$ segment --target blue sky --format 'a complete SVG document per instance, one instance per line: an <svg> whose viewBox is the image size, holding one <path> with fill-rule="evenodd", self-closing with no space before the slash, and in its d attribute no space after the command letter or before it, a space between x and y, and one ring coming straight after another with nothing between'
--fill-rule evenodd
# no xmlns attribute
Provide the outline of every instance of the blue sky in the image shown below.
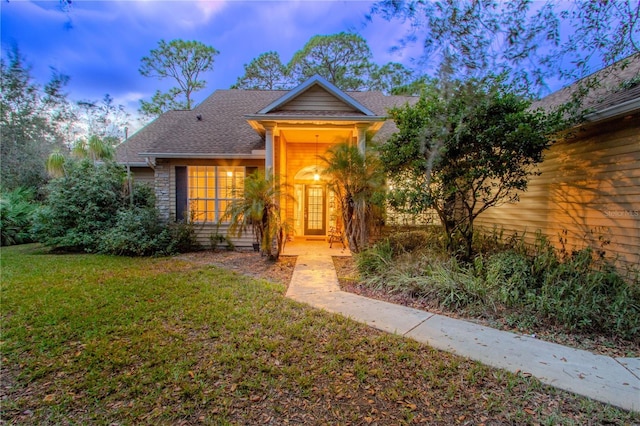
<svg viewBox="0 0 640 426"><path fill-rule="evenodd" d="M398 22L390 23L378 18L368 25L364 19L373 2L346 0L308 1L167 1L160 0L112 1L94 1L74 0L69 12L62 12L58 1L35 2L19 0L3 1L1 5L1 34L3 57L12 44L16 43L33 69L33 74L42 84L48 80L52 66L71 77L67 90L71 100L99 100L107 93L131 112L137 111L140 99L149 99L156 89L167 89L173 83L140 76L138 72L140 61L162 39L169 41L173 39L196 40L215 47L221 53L216 57L214 70L203 77L208 81L207 88L197 93L195 97L198 103L217 88L229 88L244 71L243 66L263 52L276 50L285 63L314 35L353 30L362 35L368 42L377 63L395 61L411 66L411 57L420 53L417 49L391 53L391 49L406 31Z"/></svg>

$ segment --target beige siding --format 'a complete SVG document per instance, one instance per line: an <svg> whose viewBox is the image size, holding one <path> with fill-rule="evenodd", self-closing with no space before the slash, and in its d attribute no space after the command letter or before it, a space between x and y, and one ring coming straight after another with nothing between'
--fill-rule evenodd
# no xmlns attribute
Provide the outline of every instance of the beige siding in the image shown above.
<svg viewBox="0 0 640 426"><path fill-rule="evenodd" d="M540 168L542 174L531 179L528 191L520 195L520 202L490 209L480 215L476 223L490 229L495 228L504 230L506 234L516 232L521 235L526 232L528 240L533 240L537 231L542 232L554 244L559 245L559 236L566 230L568 239L567 249L581 248L588 244L595 248L600 248L602 239L611 242L605 248L608 255L629 266L640 266L640 116L630 117L596 125L589 129L578 132L575 137L557 143L548 152Z"/></svg>
<svg viewBox="0 0 640 426"><path fill-rule="evenodd" d="M355 112L357 111L352 107L328 92L324 89L318 86L314 86L282 106L277 110L286 111L332 111Z"/></svg>
<svg viewBox="0 0 640 426"><path fill-rule="evenodd" d="M138 183L145 184L149 185L153 187L154 181L154 170L149 167L131 167L131 173L135 182Z"/></svg>

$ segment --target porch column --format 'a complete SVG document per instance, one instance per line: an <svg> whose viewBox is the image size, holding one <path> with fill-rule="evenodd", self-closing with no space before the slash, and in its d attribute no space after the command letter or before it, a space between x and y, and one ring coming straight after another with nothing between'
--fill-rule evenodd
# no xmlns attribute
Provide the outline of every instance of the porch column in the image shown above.
<svg viewBox="0 0 640 426"><path fill-rule="evenodd" d="M366 124L359 124L355 126L357 131L356 140L359 152L364 155L366 150L366 129L370 126Z"/></svg>
<svg viewBox="0 0 640 426"><path fill-rule="evenodd" d="M275 124L271 123L267 124L266 123L263 125L265 129L265 176L269 176L272 175L274 166L274 132Z"/></svg>

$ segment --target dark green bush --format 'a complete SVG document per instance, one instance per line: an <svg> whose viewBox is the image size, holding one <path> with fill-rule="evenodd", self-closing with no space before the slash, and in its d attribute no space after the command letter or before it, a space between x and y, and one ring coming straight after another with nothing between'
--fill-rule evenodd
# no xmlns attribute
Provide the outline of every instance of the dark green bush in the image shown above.
<svg viewBox="0 0 640 426"><path fill-rule="evenodd" d="M67 162L65 176L52 180L47 188L48 194L44 206L38 214L34 225L39 241L46 245L60 250L73 251L100 252L113 254L139 256L143 255L166 254L189 251L198 247L195 236L195 230L192 223L161 226L158 220L153 191L150 187L143 185L134 185L133 196L129 195L124 168L112 162L96 164L88 160Z"/></svg>
<svg viewBox="0 0 640 426"><path fill-rule="evenodd" d="M543 276L543 283L535 301L535 308L539 315L544 316L559 324L563 325L571 330L590 331L615 334L628 339L639 339L640 323L640 293L635 285L628 284L613 266L598 258L594 257L592 249L588 248L573 252L564 262L559 262L556 267L547 269Z"/></svg>
<svg viewBox="0 0 640 426"><path fill-rule="evenodd" d="M22 188L18 188L9 192L3 192L0 196L0 240L2 246L27 243L32 241L31 230L33 218L39 206L34 201L34 194L32 190Z"/></svg>
<svg viewBox="0 0 640 426"><path fill-rule="evenodd" d="M536 288L535 278L532 274L532 268L531 261L527 256L510 250L505 252L495 254L488 259L486 267L486 278L487 284L495 289L495 293L498 301L509 307L523 305L532 290Z"/></svg>
<svg viewBox="0 0 640 426"><path fill-rule="evenodd" d="M115 226L118 211L125 208L128 202L124 189L126 176L123 168L112 162L97 165L88 160L70 161L66 166L66 175L51 181L47 188L48 195L43 208L37 217L34 225L39 241L47 246L70 251L81 251L98 252L101 234Z"/></svg>
<svg viewBox="0 0 640 426"><path fill-rule="evenodd" d="M145 256L159 254L169 254L172 241L170 233L168 229L160 225L156 209L135 206L118 212L116 222L114 226L102 234L99 249L102 253L131 256Z"/></svg>
<svg viewBox="0 0 640 426"><path fill-rule="evenodd" d="M169 224L167 230L170 237L170 241L166 249L167 253L182 253L201 250L203 246L198 242L194 222L192 221L180 221L180 222Z"/></svg>
<svg viewBox="0 0 640 426"><path fill-rule="evenodd" d="M394 235L356 257L358 268L369 285L395 293L400 292L436 301L442 306L452 309L504 311L508 313L508 322L515 324L554 324L573 331L620 337L640 343L640 283L624 278L605 257L589 248L569 253L564 246L557 250L543 235L538 235L534 244L526 245L522 237L516 237L503 243L494 238L484 240L484 247L491 248L486 255L477 256L472 263L461 262L452 256L443 259L441 247L430 242L425 249L410 254L402 247L405 241L412 246L417 246L408 235L417 236L422 234L402 232Z"/></svg>

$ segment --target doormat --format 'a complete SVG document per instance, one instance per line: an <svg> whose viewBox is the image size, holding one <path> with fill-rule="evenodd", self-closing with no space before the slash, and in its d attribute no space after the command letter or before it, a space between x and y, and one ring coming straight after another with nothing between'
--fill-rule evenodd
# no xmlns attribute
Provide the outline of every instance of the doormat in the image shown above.
<svg viewBox="0 0 640 426"><path fill-rule="evenodd" d="M326 239L324 238L306 238L306 241L326 241Z"/></svg>

